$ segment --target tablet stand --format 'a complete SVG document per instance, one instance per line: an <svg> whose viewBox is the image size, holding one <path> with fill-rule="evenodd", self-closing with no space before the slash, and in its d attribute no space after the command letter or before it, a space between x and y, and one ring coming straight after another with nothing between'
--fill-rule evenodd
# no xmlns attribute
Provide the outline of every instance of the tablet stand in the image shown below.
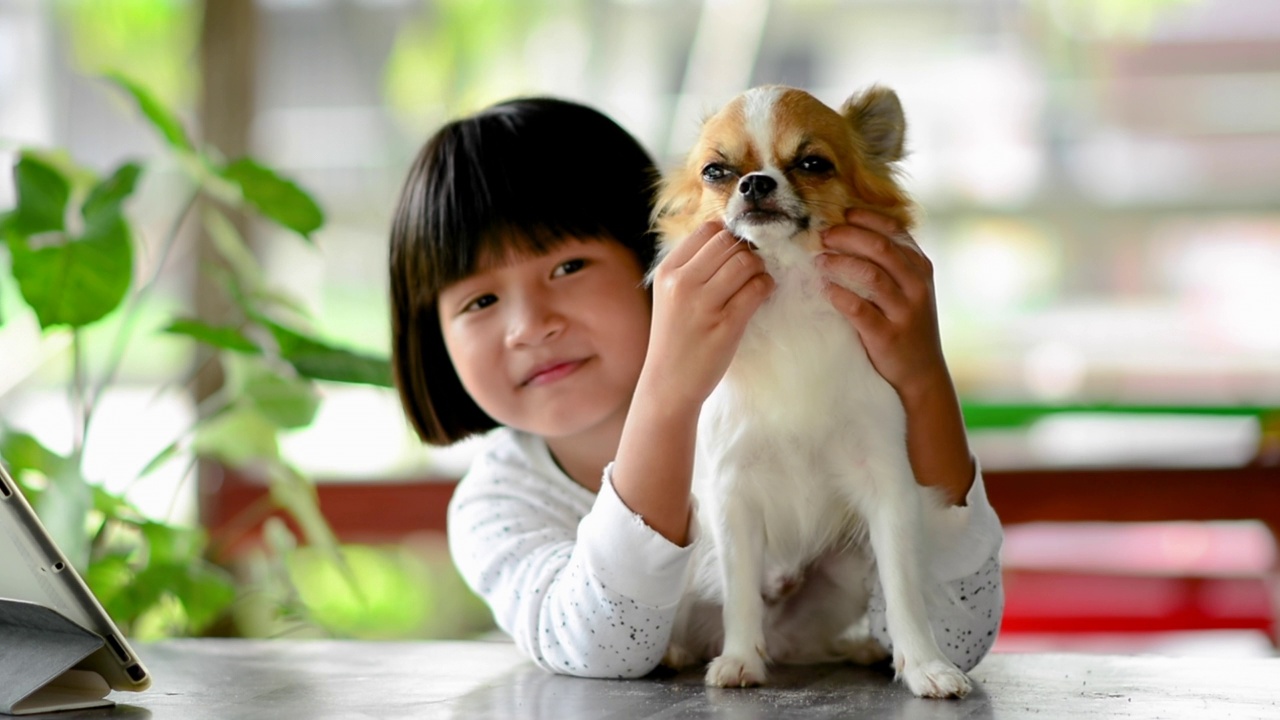
<svg viewBox="0 0 1280 720"><path fill-rule="evenodd" d="M73 668L79 662L105 644L102 637L78 625L52 609L30 602L0 598L0 689L0 713L13 715L115 705L105 697L110 691L107 682L95 672Z"/></svg>

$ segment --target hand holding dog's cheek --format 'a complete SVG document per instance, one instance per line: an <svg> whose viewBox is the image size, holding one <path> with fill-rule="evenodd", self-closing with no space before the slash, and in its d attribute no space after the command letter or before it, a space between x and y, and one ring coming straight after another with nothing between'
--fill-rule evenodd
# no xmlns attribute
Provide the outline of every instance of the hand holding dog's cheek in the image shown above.
<svg viewBox="0 0 1280 720"><path fill-rule="evenodd" d="M683 241L664 259L655 272L653 287L653 314L649 346L644 372L657 375L662 381L659 385L684 400L700 403L708 396L725 372L738 346L748 321L773 289L773 282L759 257L717 224L707 224Z"/></svg>
<svg viewBox="0 0 1280 720"><path fill-rule="evenodd" d="M933 382L939 374L947 372L942 354L931 263L915 245L897 242L889 236L900 232L889 218L860 211L849 215L849 220L858 224L834 227L823 236L826 252L817 259L828 277L827 294L832 303L855 327L874 366L899 393L908 392L915 385ZM852 290L850 286L862 289L866 297Z"/></svg>

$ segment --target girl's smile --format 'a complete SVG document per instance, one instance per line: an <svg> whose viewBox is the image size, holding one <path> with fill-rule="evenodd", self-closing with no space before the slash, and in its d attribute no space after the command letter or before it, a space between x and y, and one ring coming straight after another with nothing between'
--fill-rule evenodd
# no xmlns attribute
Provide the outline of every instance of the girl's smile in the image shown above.
<svg viewBox="0 0 1280 720"><path fill-rule="evenodd" d="M573 373L588 361L588 358L549 362L534 369L525 380L520 383L521 387L551 384Z"/></svg>

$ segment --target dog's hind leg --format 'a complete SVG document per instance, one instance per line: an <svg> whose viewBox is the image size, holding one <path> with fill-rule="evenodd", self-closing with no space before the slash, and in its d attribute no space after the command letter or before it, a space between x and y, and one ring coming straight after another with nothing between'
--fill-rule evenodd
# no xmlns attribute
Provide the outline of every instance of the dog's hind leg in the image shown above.
<svg viewBox="0 0 1280 720"><path fill-rule="evenodd" d="M706 677L706 685L720 687L745 687L759 685L765 681L767 657L763 627L765 606L761 593L763 581L764 539L761 522L757 512L733 497L725 499L719 518L724 526L714 528L722 565L724 597L724 646L722 654L710 663Z"/></svg>
<svg viewBox="0 0 1280 720"><path fill-rule="evenodd" d="M845 661L869 665L887 659L887 652L859 620L865 619L870 592L866 579L873 567L865 551L853 546L827 554L812 564L804 576L797 591L772 610L766 635L771 657L779 663L803 664Z"/></svg>

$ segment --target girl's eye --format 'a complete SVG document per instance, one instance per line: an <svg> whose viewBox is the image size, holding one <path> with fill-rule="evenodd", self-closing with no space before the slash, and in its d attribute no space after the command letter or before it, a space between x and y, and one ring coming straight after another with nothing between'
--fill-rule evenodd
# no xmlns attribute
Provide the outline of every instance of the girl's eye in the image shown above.
<svg viewBox="0 0 1280 720"><path fill-rule="evenodd" d="M497 302L497 296L492 294L485 294L474 299L463 308L464 313L473 311L483 309Z"/></svg>
<svg viewBox="0 0 1280 720"><path fill-rule="evenodd" d="M825 158L815 155L810 155L799 160L796 165L799 169L807 173L814 174L820 174L828 172L834 169L834 165Z"/></svg>
<svg viewBox="0 0 1280 720"><path fill-rule="evenodd" d="M581 270L586 264L585 260L579 258L575 258L559 264L552 276L555 277L572 274Z"/></svg>

